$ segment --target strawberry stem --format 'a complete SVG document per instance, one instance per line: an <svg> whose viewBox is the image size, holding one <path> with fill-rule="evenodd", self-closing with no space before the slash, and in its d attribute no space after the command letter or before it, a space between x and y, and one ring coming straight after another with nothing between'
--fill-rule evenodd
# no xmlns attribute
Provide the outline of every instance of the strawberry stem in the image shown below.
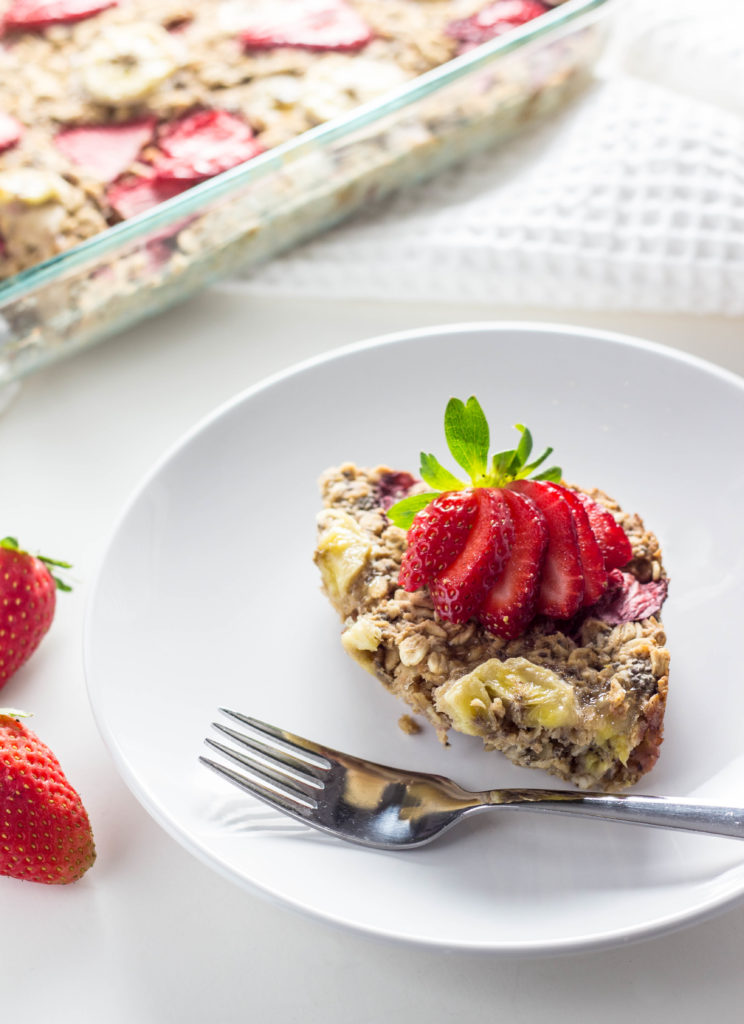
<svg viewBox="0 0 744 1024"><path fill-rule="evenodd" d="M446 407L444 421L445 438L452 457L466 471L471 483L465 483L440 464L434 455L421 452L420 476L433 490L429 494L411 496L393 505L386 513L394 524L404 529L409 529L416 513L444 491L459 490L469 487L503 487L515 480L525 479L533 474L533 479L559 482L563 476L560 467L552 466L538 474L534 473L554 450L549 447L535 460L528 463L533 447L532 433L523 424L516 424L514 428L520 432L520 438L516 448L495 453L489 462L490 433L487 420L478 400L473 395L465 401L452 397Z"/></svg>
<svg viewBox="0 0 744 1024"><path fill-rule="evenodd" d="M42 555L34 556L45 565L58 590L65 592L69 592L73 589L64 579L52 572L50 567L66 569L71 569L72 565L70 563L55 559ZM0 540L0 547L10 550L16 551L20 554L30 554L19 547L17 539L11 536L7 536Z"/></svg>

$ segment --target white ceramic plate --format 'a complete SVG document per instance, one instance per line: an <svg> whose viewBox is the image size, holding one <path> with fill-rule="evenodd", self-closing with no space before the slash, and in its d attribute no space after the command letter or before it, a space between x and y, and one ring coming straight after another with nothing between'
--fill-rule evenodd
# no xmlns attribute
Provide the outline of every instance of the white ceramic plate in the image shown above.
<svg viewBox="0 0 744 1024"><path fill-rule="evenodd" d="M214 412L157 465L126 507L111 539L90 603L86 629L86 667L92 704L100 729L126 782L154 818L193 853L228 877L328 920L382 936L448 948L523 954L579 950L662 932L731 904L744 894L744 845L732 840L529 814L476 817L431 846L403 853L369 851L308 831L232 788L196 761L219 705L233 707L369 759L450 775L467 786L546 785L549 777L515 767L461 735L445 750L430 731L410 738L395 723L406 709L341 651L337 618L322 596L313 560L318 473L345 460L417 470L420 449L446 456L441 417L448 397L477 394L492 424L492 448L511 445L514 422L527 423L540 447L551 443L568 479L608 490L661 537L672 586L664 614L673 661L663 754L644 791L736 802L744 791L744 682L738 644L744 613L744 546L741 541L744 469L737 446L744 433L744 383L707 364L637 340L565 327L484 324L410 332L350 347L275 377Z"/></svg>

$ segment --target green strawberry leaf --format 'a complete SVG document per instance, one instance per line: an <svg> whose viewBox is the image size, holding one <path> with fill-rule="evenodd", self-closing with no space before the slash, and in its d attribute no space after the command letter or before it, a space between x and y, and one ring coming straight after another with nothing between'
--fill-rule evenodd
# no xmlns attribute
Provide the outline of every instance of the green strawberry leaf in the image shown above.
<svg viewBox="0 0 744 1024"><path fill-rule="evenodd" d="M18 709L12 708L0 708L0 717L5 716L15 718L21 718L32 717L33 713Z"/></svg>
<svg viewBox="0 0 744 1024"><path fill-rule="evenodd" d="M50 567L69 569L73 568L70 563L55 559L42 555L36 555L35 557L46 566L57 590L68 592L72 591L72 587L63 579L51 571ZM20 548L17 539L11 536L7 536L0 541L0 547L9 550L17 551L21 554L28 554Z"/></svg>
<svg viewBox="0 0 744 1024"><path fill-rule="evenodd" d="M516 423L515 427L522 435L516 450L516 455L519 468L524 466L532 450L533 444L532 436L529 430L524 426Z"/></svg>
<svg viewBox="0 0 744 1024"><path fill-rule="evenodd" d="M475 486L488 474L488 453L490 438L487 420L480 405L475 397L471 396L465 403L455 398L450 399L445 411L445 436L450 452L457 463L466 470Z"/></svg>
<svg viewBox="0 0 744 1024"><path fill-rule="evenodd" d="M492 467L491 478L494 482L510 478L511 470L516 458L516 450L511 449L495 453L492 459Z"/></svg>
<svg viewBox="0 0 744 1024"><path fill-rule="evenodd" d="M48 566L54 566L69 569L73 567L70 563L59 560L53 559L47 556L38 555L38 559L42 561Z"/></svg>
<svg viewBox="0 0 744 1024"><path fill-rule="evenodd" d="M433 488L439 491L458 490L462 489L467 485L456 477L440 464L434 455L422 452L420 456L420 474L423 480Z"/></svg>
<svg viewBox="0 0 744 1024"><path fill-rule="evenodd" d="M473 395L465 401L452 397L445 410L444 427L446 441L451 454L459 466L466 470L471 482L466 484L443 466L433 454L420 452L420 476L434 491L403 498L387 511L388 518L397 526L409 530L416 515L442 492L475 487L502 487L512 481L532 476L537 480L560 482L562 478L562 469L554 465L538 474L534 473L554 450L548 446L538 458L528 462L533 450L533 437L528 428L521 424L514 424L521 437L516 448L495 452L489 461L490 434L485 414L477 399Z"/></svg>
<svg viewBox="0 0 744 1024"><path fill-rule="evenodd" d="M561 468L557 466L554 466L541 473L534 476L533 479L560 483L562 479L562 472Z"/></svg>
<svg viewBox="0 0 744 1024"><path fill-rule="evenodd" d="M62 592L71 592L73 588L61 576L50 570L53 568L62 568L68 570L72 568L72 564L62 561L53 559L39 554L38 558L47 568L51 577L55 583L56 589Z"/></svg>
<svg viewBox="0 0 744 1024"><path fill-rule="evenodd" d="M547 447L537 459L530 463L523 466L523 472L527 474L531 473L543 463L553 451L553 447Z"/></svg>
<svg viewBox="0 0 744 1024"><path fill-rule="evenodd" d="M415 515L433 501L438 496L439 492L427 492L410 496L400 500L388 509L386 514L393 524L405 530L410 529Z"/></svg>

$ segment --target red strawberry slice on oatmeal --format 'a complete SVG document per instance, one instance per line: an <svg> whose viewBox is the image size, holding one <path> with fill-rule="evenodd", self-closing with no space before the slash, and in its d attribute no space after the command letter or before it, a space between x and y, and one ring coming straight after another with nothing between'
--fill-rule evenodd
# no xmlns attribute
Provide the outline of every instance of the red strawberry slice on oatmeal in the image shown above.
<svg viewBox="0 0 744 1024"><path fill-rule="evenodd" d="M69 159L95 178L109 183L131 168L144 146L152 140L156 122L155 118L149 117L121 124L110 124L88 125L65 129L56 135L54 141L57 148Z"/></svg>
<svg viewBox="0 0 744 1024"><path fill-rule="evenodd" d="M535 616L543 564L548 543L548 529L545 517L533 502L523 494L506 489L503 493L511 514L514 525L514 539L511 551L503 571L487 595L478 615L480 620L494 635L507 639L513 639L519 636Z"/></svg>
<svg viewBox="0 0 744 1024"><path fill-rule="evenodd" d="M608 576L603 555L592 528L587 512L578 495L569 489L564 488L564 496L570 507L576 531L580 558L584 580L584 595L582 605L588 607L597 603L605 592L608 585Z"/></svg>
<svg viewBox="0 0 744 1024"><path fill-rule="evenodd" d="M185 191L192 183L161 179L153 172L152 174L127 175L111 184L106 192L106 199L113 210L123 219L129 219Z"/></svg>
<svg viewBox="0 0 744 1024"><path fill-rule="evenodd" d="M550 8L537 0L497 0L479 11L465 18L455 20L448 25L446 31L448 35L457 40L466 48L476 46L525 24L546 13Z"/></svg>
<svg viewBox="0 0 744 1024"><path fill-rule="evenodd" d="M428 505L417 518L409 531L407 548L402 560L399 580L404 589L414 591L425 585L454 561L464 547L479 511L479 505L476 493L472 490L455 492L445 492Z"/></svg>
<svg viewBox="0 0 744 1024"><path fill-rule="evenodd" d="M18 143L23 135L24 131L24 126L16 118L1 111L0 112L0 152L10 148Z"/></svg>
<svg viewBox="0 0 744 1024"><path fill-rule="evenodd" d="M283 47L293 47L313 50L356 51L367 45L373 37L372 30L358 13L344 0L273 0L256 6L247 12L241 31L241 40L247 48L260 49Z"/></svg>
<svg viewBox="0 0 744 1024"><path fill-rule="evenodd" d="M43 29L51 25L71 23L85 19L117 5L117 0L14 0L2 19L2 23L5 28L34 30Z"/></svg>
<svg viewBox="0 0 744 1024"><path fill-rule="evenodd" d="M395 503L408 495L416 480L409 472L392 472L384 474L380 479L377 490L377 497L382 507L388 509Z"/></svg>
<svg viewBox="0 0 744 1024"><path fill-rule="evenodd" d="M473 492L478 504L478 511L464 547L456 559L430 582L429 587L436 606L443 617L452 622L464 622L477 612L484 598L502 571L512 546L514 529L508 505L502 492L495 489L477 488Z"/></svg>
<svg viewBox="0 0 744 1024"><path fill-rule="evenodd" d="M642 582L629 573L614 569L609 572L609 583L607 591L595 610L597 616L605 622L615 625L659 615L668 592L668 579L664 578Z"/></svg>
<svg viewBox="0 0 744 1024"><path fill-rule="evenodd" d="M171 123L162 128L157 139L157 150L149 167L144 167L135 174L123 175L112 183L106 193L109 204L122 218L127 219L177 195L204 180L240 164L263 152L263 147L254 136L253 129L242 119L225 111L213 110L196 112Z"/></svg>
<svg viewBox="0 0 744 1024"><path fill-rule="evenodd" d="M621 568L629 562L633 554L630 541L609 510L601 506L587 495L580 492L575 495L585 508L592 529L603 555L605 567L608 571Z"/></svg>
<svg viewBox="0 0 744 1024"><path fill-rule="evenodd" d="M533 501L544 515L548 530L548 544L537 603L537 613L562 619L570 618L582 606L584 595L584 578L576 529L571 509L562 488L555 484L543 481L519 480L509 485Z"/></svg>
<svg viewBox="0 0 744 1024"><path fill-rule="evenodd" d="M160 180L196 183L232 168L260 154L265 149L254 135L252 128L241 118L228 112L219 110L205 110L187 116L166 126L161 130L158 141L160 153L153 161Z"/></svg>

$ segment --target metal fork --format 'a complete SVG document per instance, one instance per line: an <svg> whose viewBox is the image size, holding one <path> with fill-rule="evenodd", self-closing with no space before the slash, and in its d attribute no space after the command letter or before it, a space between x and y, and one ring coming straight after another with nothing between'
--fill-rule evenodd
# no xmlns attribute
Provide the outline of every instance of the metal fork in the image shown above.
<svg viewBox="0 0 744 1024"><path fill-rule="evenodd" d="M399 770L349 755L311 741L245 715L221 708L219 712L244 727L243 731L216 721L211 725L238 745L237 749L209 737L204 742L240 767L239 771L203 756L199 760L217 773L264 802L311 827L350 842L381 849L410 849L429 843L466 816L495 807L559 813L744 839L744 809L657 796L625 795L543 789L498 789L471 793L444 776Z"/></svg>

